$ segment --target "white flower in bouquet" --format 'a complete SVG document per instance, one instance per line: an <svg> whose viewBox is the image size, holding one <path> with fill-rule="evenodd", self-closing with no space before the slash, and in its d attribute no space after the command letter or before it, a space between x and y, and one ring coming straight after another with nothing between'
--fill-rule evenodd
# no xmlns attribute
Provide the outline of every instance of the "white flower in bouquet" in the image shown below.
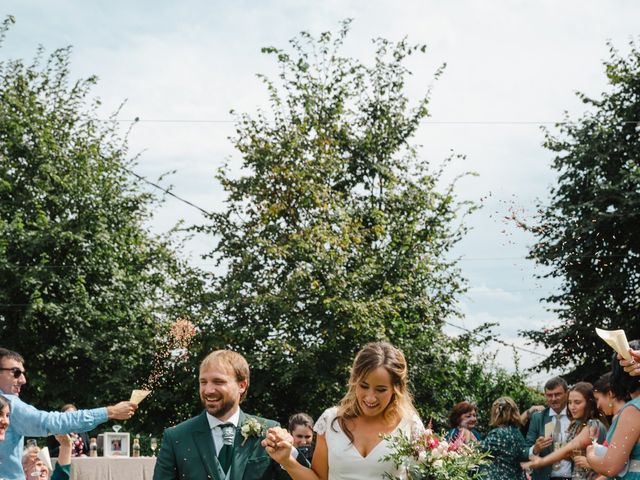
<svg viewBox="0 0 640 480"><path fill-rule="evenodd" d="M424 433L413 438L409 438L402 432L384 437L388 442L391 453L383 457L381 461L391 461L397 469L403 469L408 480L471 480L479 477L478 466L487 462L486 458L488 454L479 451L476 445L469 445L464 443L461 437L451 442L446 442L442 436L434 434L430 424L428 429ZM399 477L386 473L385 478L392 480L399 480Z"/></svg>

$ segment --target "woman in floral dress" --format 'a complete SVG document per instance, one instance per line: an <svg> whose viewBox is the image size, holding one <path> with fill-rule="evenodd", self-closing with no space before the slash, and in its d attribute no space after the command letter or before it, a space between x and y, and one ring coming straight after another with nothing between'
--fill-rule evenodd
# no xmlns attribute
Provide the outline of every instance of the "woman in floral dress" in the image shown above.
<svg viewBox="0 0 640 480"><path fill-rule="evenodd" d="M528 460L528 450L523 436L519 429L521 422L519 409L511 397L501 397L494 401L491 410L490 426L494 427L480 443L480 448L490 454L491 458L488 464L481 466L482 478L486 480L525 480L525 473L519 463Z"/></svg>

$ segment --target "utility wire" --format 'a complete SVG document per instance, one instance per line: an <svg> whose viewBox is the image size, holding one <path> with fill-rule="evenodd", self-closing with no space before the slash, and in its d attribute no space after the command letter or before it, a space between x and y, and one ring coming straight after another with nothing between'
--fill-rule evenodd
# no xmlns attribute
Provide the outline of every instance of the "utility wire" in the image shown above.
<svg viewBox="0 0 640 480"><path fill-rule="evenodd" d="M209 217L212 215L212 214L201 207L188 200L157 184L140 175L125 167L123 169L137 178L142 181L156 188L180 201L198 210L202 213Z"/></svg>
<svg viewBox="0 0 640 480"><path fill-rule="evenodd" d="M464 331L472 334L476 336L476 338L481 338L484 340L490 340L497 343L519 350L529 353L544 357L546 357L546 355L536 351L522 347L494 338L486 336L482 337L478 334L467 328L457 325L445 320L444 323L450 326Z"/></svg>
<svg viewBox="0 0 640 480"><path fill-rule="evenodd" d="M536 351L522 347L488 336L482 336L478 333L474 332L467 328L457 325L445 320L443 323L450 326L464 331L473 335L477 338L484 340L489 340L514 349L533 354L544 357L546 357L546 355ZM0 304L0 308L11 307L24 307L32 305L30 304Z"/></svg>
<svg viewBox="0 0 640 480"><path fill-rule="evenodd" d="M511 121L507 120L485 121L445 121L421 120L420 124L437 125L459 125L463 126L472 125L486 125L491 126L514 125L571 125L581 123L577 121ZM234 124L237 120L211 119L144 119L138 117L134 119L115 119L115 122L122 123L167 123L190 124ZM626 121L614 122L617 124L639 124L640 120L628 120ZM106 122L114 120L102 120Z"/></svg>

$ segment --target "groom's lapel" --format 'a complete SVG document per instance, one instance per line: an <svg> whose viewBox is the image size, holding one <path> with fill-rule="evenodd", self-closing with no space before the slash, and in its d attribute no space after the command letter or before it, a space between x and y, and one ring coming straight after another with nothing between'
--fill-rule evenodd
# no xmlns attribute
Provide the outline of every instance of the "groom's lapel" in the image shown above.
<svg viewBox="0 0 640 480"><path fill-rule="evenodd" d="M238 480L243 478L245 468L251 452L253 449L256 438L248 438L246 442L241 433L241 428L248 417L241 409L234 444L234 451L231 470L233 480Z"/></svg>
<svg viewBox="0 0 640 480"><path fill-rule="evenodd" d="M192 432L193 439L201 458L207 472L214 480L225 480L219 474L218 468L216 466L215 448L213 443L213 439L205 411L201 415L201 420L198 424L197 428Z"/></svg>

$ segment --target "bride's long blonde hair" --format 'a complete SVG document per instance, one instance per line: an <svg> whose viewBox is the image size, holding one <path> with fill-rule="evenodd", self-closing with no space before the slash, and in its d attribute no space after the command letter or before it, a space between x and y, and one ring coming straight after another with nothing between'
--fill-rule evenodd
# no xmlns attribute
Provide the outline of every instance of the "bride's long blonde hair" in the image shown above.
<svg viewBox="0 0 640 480"><path fill-rule="evenodd" d="M391 400L383 412L384 419L390 423L395 420L406 418L417 415L411 395L408 389L408 370L406 360L403 353L388 342L374 342L366 345L359 351L354 360L351 370L347 392L339 404L336 419L339 422L341 429L353 443L353 436L347 425L347 420L361 416L363 413L358 403L356 395L356 389L359 383L371 372L380 367L385 368L390 375L393 392Z"/></svg>

